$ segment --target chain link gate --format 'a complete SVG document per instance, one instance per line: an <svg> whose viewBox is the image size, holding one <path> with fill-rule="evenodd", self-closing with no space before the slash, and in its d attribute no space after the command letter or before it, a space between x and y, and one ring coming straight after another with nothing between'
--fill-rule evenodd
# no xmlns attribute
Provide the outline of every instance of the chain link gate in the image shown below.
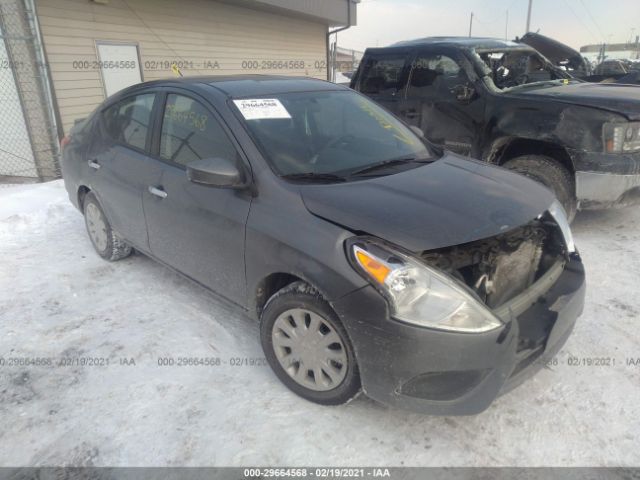
<svg viewBox="0 0 640 480"><path fill-rule="evenodd" d="M25 0L0 0L0 181L10 182L21 181L44 181L60 177L58 136L48 73L44 52L38 28L33 1Z"/></svg>

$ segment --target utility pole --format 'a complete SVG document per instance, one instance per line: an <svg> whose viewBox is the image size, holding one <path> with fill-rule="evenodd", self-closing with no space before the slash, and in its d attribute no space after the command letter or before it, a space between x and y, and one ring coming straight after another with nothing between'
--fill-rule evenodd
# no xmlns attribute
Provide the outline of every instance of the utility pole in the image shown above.
<svg viewBox="0 0 640 480"><path fill-rule="evenodd" d="M526 32L524 33L528 33L530 30L531 15L532 7L532 1L534 0L529 0L528 7L527 19L526 24Z"/></svg>
<svg viewBox="0 0 640 480"><path fill-rule="evenodd" d="M470 16L469 33L469 37L471 37L472 31L473 17L474 15L472 11Z"/></svg>
<svg viewBox="0 0 640 480"><path fill-rule="evenodd" d="M506 14L505 31L505 40L508 40L508 28L509 14L508 10L506 10Z"/></svg>

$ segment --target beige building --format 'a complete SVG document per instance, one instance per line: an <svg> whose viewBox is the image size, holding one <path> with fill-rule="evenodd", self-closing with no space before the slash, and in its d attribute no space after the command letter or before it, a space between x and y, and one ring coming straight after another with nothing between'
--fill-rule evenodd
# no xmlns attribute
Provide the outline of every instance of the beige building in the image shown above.
<svg viewBox="0 0 640 480"><path fill-rule="evenodd" d="M334 44L332 52L334 59L335 70L341 72L352 72L357 69L364 53L356 50L339 47Z"/></svg>
<svg viewBox="0 0 640 480"><path fill-rule="evenodd" d="M580 47L580 52L582 55L590 60L598 63L606 59L640 60L640 36L637 36L634 42L603 44L593 44Z"/></svg>
<svg viewBox="0 0 640 480"><path fill-rule="evenodd" d="M356 24L356 0L0 0L2 37L6 45L0 52L15 69L13 79L15 94L7 95L8 99L22 98L23 116L29 113L24 107L30 101L47 111L58 137L69 131L75 119L87 116L107 96L127 86L138 82L179 75L266 74L300 75L327 79L328 72L328 31ZM0 147L0 175L12 175L6 165L22 155L26 160L35 156L13 151L6 141ZM18 60L16 55L21 52L22 63L30 63L35 77L40 79L36 88L25 88L20 81ZM3 101L3 90L11 91L11 79L0 77L0 99L8 109L9 103ZM16 24L22 22L30 31L19 32ZM33 137L47 132L30 132L33 152ZM32 44L24 45L27 36L34 39ZM22 123L29 129L29 119ZM56 143L49 139L46 144Z"/></svg>

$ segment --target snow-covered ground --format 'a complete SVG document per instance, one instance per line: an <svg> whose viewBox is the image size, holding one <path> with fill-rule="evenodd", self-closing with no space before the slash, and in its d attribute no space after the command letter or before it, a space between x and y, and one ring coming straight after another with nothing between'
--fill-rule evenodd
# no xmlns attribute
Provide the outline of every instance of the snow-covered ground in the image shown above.
<svg viewBox="0 0 640 480"><path fill-rule="evenodd" d="M300 465L533 466L550 465L611 466L640 464L640 367L627 363L640 357L640 209L579 214L573 228L588 271L588 296L585 312L555 365L497 401L484 413L471 417L432 417L391 409L361 398L344 407L320 407L302 400L285 389L265 365L233 365L241 359L263 359L256 325L231 307L141 254L116 263L104 262L92 251L81 216L69 203L61 181L38 185L0 186L0 355L5 363L0 368L0 466L45 465L171 466L184 465ZM219 357L220 366L158 366L159 357ZM53 366L8 365L17 358L53 359ZM75 358L109 359L109 366L78 366ZM590 358L612 358L610 366L581 365ZM580 359L581 366L569 365L569 357ZM71 359L71 366L59 366L60 359Z"/></svg>

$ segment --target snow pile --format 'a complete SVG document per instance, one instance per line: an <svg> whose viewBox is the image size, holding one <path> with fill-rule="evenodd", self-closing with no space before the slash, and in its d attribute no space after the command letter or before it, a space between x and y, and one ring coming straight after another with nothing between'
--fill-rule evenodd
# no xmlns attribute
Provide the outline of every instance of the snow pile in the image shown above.
<svg viewBox="0 0 640 480"><path fill-rule="evenodd" d="M556 363L496 402L486 413L473 417L429 417L387 408L362 397L344 407L319 407L290 394L262 362L257 326L234 308L140 254L116 263L103 262L92 250L81 216L70 204L61 181L38 185L0 187L0 326L0 355L5 363L0 368L0 442L21 447L0 449L0 466L43 465L175 466L180 465L391 465L441 466L502 465L538 466L545 465L637 465L640 461L640 403L640 368L627 360L640 357L640 297L636 291L640 276L640 213L637 209L579 214L573 228L588 271L588 298L585 312ZM170 356L177 363L180 357L220 359L220 365L164 366ZM53 359L53 365L8 365L9 359L26 358ZM595 366L587 359L612 358L616 364ZM80 365L75 362L89 358L103 365Z"/></svg>

